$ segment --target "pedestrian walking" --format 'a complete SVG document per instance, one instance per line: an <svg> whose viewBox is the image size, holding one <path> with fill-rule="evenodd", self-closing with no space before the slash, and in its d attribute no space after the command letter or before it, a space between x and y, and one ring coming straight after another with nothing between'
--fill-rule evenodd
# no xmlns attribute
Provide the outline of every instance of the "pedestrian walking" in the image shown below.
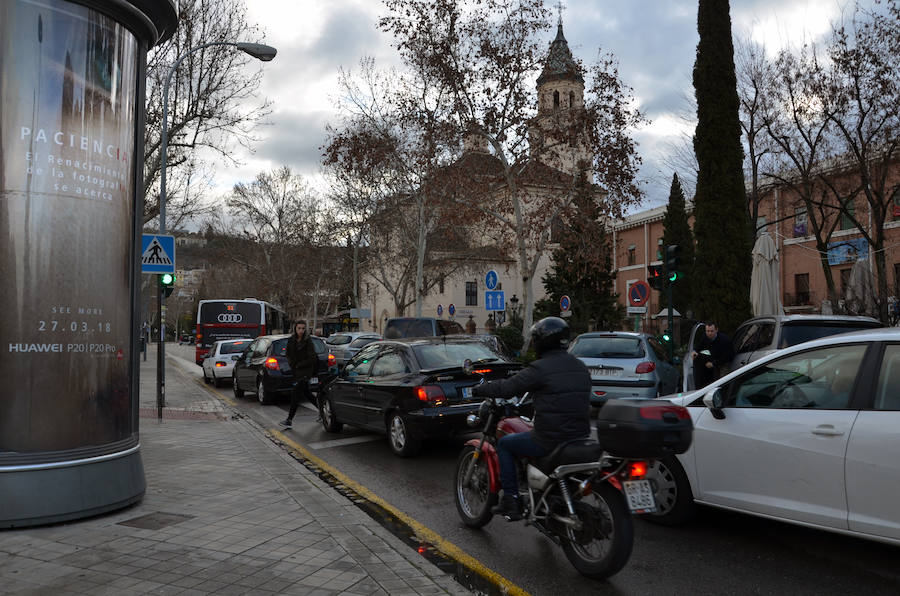
<svg viewBox="0 0 900 596"><path fill-rule="evenodd" d="M309 380L315 373L317 358L313 344L308 334L306 321L300 320L295 322L293 332L287 343L286 353L294 379L294 384L291 395L291 404L287 418L280 423L284 427L290 428L301 399L305 398L314 403L309 387Z"/></svg>

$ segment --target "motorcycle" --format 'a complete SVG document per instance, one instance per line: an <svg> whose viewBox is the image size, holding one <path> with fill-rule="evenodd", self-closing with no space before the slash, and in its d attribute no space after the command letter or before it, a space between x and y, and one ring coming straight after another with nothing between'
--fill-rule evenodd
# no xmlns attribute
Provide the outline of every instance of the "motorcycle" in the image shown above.
<svg viewBox="0 0 900 596"><path fill-rule="evenodd" d="M598 420L598 434L604 429L604 443L614 444L614 448L604 448L600 442L587 438L566 442L544 457L519 460L519 502L523 504L523 519L562 548L567 558L579 573L592 578L606 578L620 571L629 560L633 545L632 514L656 512L653 488L646 475L650 458L640 456L684 452L689 445L692 428L687 410L669 402L653 400L627 400L641 403L613 404L611 419ZM477 413L469 416L467 422L472 428L481 427L481 437L467 442L457 460L454 482L455 503L463 523L472 528L481 528L493 519L492 507L499 502L500 468L496 450L496 442L506 434L531 431L534 424L525 416L531 401L526 394L512 399L489 398L482 402ZM658 422L669 432L663 441ZM467 362L465 370L474 372ZM632 458L622 453L635 453Z"/></svg>

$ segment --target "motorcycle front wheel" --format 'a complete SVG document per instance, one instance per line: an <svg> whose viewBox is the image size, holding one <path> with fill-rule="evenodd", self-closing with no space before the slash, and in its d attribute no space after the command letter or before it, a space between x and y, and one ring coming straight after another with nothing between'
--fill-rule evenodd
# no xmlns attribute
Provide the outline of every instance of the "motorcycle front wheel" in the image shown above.
<svg viewBox="0 0 900 596"><path fill-rule="evenodd" d="M576 513L581 523L581 528L575 529L568 527L562 537L562 547L567 558L580 574L599 580L613 575L622 569L629 559L633 544L633 523L623 495L610 484L605 482L593 488L593 492L583 499L574 503Z"/></svg>
<svg viewBox="0 0 900 596"><path fill-rule="evenodd" d="M490 481L488 465L484 453L476 459L476 447L467 444L458 458L454 480L454 491L457 510L464 524L470 527L479 528L487 524L493 516L491 509L498 501L498 494L490 492ZM471 469L471 474L466 482L467 475Z"/></svg>

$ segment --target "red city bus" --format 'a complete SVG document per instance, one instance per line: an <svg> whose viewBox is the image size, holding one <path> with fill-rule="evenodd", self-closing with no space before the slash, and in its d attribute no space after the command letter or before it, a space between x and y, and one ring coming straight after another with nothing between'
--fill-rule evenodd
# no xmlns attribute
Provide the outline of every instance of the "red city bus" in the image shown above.
<svg viewBox="0 0 900 596"><path fill-rule="evenodd" d="M200 300L198 308L196 331L196 347L195 360L198 365L202 365L203 360L216 341L223 340L253 338L262 335L288 332L290 323L285 312L275 306L263 301L249 298L239 299Z"/></svg>

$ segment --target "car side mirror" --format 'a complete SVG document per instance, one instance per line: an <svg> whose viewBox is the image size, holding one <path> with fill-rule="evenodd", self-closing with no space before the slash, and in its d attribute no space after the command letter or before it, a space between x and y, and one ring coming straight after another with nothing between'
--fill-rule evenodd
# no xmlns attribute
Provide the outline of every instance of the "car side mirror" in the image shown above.
<svg viewBox="0 0 900 596"><path fill-rule="evenodd" d="M717 387L714 391L706 394L703 398L703 403L710 411L714 418L720 420L726 417L723 410L724 402L724 398L722 394L721 389Z"/></svg>

